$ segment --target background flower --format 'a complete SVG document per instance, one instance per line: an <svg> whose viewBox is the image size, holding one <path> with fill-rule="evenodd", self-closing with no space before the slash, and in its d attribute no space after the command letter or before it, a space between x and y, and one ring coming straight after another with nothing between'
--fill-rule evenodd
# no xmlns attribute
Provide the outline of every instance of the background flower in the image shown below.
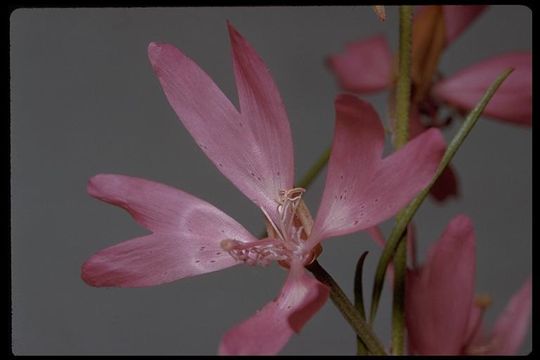
<svg viewBox="0 0 540 360"><path fill-rule="evenodd" d="M515 294L514 293L492 327L487 327L483 318L491 302L486 296L475 297L476 249L476 238L472 222L469 218L463 215L458 215L451 220L441 236L430 248L427 258L424 263L408 270L406 294L406 323L410 353L417 355L516 355L522 343L526 328L531 319L532 297L532 280L530 276Z"/></svg>
<svg viewBox="0 0 540 360"><path fill-rule="evenodd" d="M516 69L495 95L484 112L485 116L514 125L530 126L532 119L532 53L528 51L516 51L493 56L450 75L440 72L440 61L444 58L446 49L485 12L487 6L468 6L456 5L444 6L417 6L414 17L412 36L410 131L411 138L431 127L447 127L453 119L453 115L447 116L443 109L445 104L452 111L464 117L473 108L494 79L504 70L508 68ZM393 55L387 38L380 34L346 44L345 51L328 56L327 63L343 90L364 94L388 90L388 104L391 120L389 126L393 126L393 109L396 71L397 73L396 55ZM454 168L450 165L439 179L431 191L432 198L440 202L459 195L459 181Z"/></svg>

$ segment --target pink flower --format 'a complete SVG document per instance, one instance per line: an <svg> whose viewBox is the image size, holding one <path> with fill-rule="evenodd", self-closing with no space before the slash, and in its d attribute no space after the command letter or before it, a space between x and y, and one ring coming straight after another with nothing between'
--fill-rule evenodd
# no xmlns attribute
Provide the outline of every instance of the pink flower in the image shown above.
<svg viewBox="0 0 540 360"><path fill-rule="evenodd" d="M532 56L530 52L512 52L493 57L473 65L437 83L433 89L433 96L459 109L467 111L473 108L496 77L508 68L514 68L513 72L498 90L484 111L484 115L525 126L531 126L532 118Z"/></svg>
<svg viewBox="0 0 540 360"><path fill-rule="evenodd" d="M393 57L392 52L386 38L381 34L359 41L347 44L343 53L330 56L327 60L328 67L334 72L339 83L340 87L348 91L360 94L367 94L381 91L386 89L391 86L393 77Z"/></svg>
<svg viewBox="0 0 540 360"><path fill-rule="evenodd" d="M458 6L451 5L438 8L434 6L421 6L415 14L416 27L413 36L413 102L411 106L410 134L411 138L428 128L445 126L450 120L439 119L439 109L442 104L450 105L460 112L468 112L474 107L489 86L504 69L511 67L515 69L494 96L484 112L486 116L520 125L530 126L532 118L532 57L530 52L513 52L494 57L474 65L450 77L433 82L440 55L486 8L486 6ZM381 34L367 39L348 44L344 52L330 56L327 63L343 89L360 94L366 94L391 89L393 85L394 60L387 40ZM442 201L459 193L457 177L452 168L448 168L429 193L435 200ZM439 33L441 21L444 25L443 33Z"/></svg>
<svg viewBox="0 0 540 360"><path fill-rule="evenodd" d="M464 214L453 218L437 243L430 249L426 263L422 266L408 270L406 288L406 324L408 332L409 349L411 354L434 355L489 354L508 355L517 353L525 335L530 315L532 302L531 294L532 286L530 277L518 292L514 295L489 334L484 333L482 327L482 315L488 303L482 298L474 299L475 249L475 236L471 221Z"/></svg>
<svg viewBox="0 0 540 360"><path fill-rule="evenodd" d="M205 201L171 187L146 180L119 175L98 175L89 180L88 191L92 196L127 210L136 221L153 233L99 251L82 266L82 277L89 285L129 287L151 286L222 269L242 263L264 266L275 260L290 272L279 296L250 318L234 327L224 335L219 348L220 354L274 354L280 351L292 334L299 331L327 300L329 290L302 269L319 255L319 243L327 238L366 229L392 216L430 181L446 147L440 132L434 129L423 134L399 151L383 159L384 132L378 116L369 104L346 94L336 98L336 128L323 198L314 224L302 201L303 189L293 187L294 169L291 133L282 100L265 64L241 35L229 24L234 70L240 106L239 112L203 70L197 64L171 45L151 43L148 50L151 63L171 106L203 151L224 175L262 210L268 224L269 237L258 240L233 219Z"/></svg>
<svg viewBox="0 0 540 360"><path fill-rule="evenodd" d="M445 29L445 46L448 46L459 37L459 35L469 27L476 19L479 16L487 9L487 5L445 5L443 8L443 13ZM422 11L421 7L418 11Z"/></svg>

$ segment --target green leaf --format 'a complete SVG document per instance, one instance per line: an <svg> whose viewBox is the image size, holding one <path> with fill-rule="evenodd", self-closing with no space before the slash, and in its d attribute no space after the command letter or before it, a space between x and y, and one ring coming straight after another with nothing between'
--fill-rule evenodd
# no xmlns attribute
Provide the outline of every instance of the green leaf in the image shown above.
<svg viewBox="0 0 540 360"><path fill-rule="evenodd" d="M370 354L377 355L386 355L384 348L379 340L373 332L371 327L367 324L343 291L337 283L325 269L316 260L312 263L305 266L317 279L319 281L327 286L330 290L330 298L344 317L368 350Z"/></svg>
<svg viewBox="0 0 540 360"><path fill-rule="evenodd" d="M360 314L364 320L366 319L364 307L363 296L363 287L362 283L363 271L363 265L366 257L369 252L365 251L360 257L357 263L355 272L354 283L354 304Z"/></svg>
<svg viewBox="0 0 540 360"><path fill-rule="evenodd" d="M363 284L362 280L363 276L363 267L365 259L369 251L365 251L359 258L356 265L354 281L354 305L360 315L364 321L366 320L364 304L363 297ZM360 337L357 336L357 355L365 355L369 354L369 353L365 345L362 341Z"/></svg>

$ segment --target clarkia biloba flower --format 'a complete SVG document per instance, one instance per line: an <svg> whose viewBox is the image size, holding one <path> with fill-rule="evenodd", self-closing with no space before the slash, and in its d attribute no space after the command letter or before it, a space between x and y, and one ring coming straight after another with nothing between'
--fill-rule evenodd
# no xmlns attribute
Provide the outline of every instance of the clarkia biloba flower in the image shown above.
<svg viewBox="0 0 540 360"><path fill-rule="evenodd" d="M229 24L235 78L239 101L239 111L195 62L171 45L152 43L148 49L150 61L171 106L204 153L235 186L261 209L267 223L268 237L258 240L234 220L207 202L174 188L147 180L119 175L98 175L89 180L88 191L90 195L127 210L139 224L150 230L151 234L127 241L99 251L82 266L82 278L92 286L138 287L158 285L186 277L215 271L242 263L264 266L275 261L288 270L288 276L279 296L250 318L234 327L225 334L219 348L220 354L275 354L281 350L293 333L298 332L328 299L328 288L302 270L320 254L320 243L325 239L369 228L391 217L429 183L445 150L444 140L438 130L432 129L421 134L400 150L383 159L384 131L379 118L371 105L350 95L339 95L335 101L336 117L334 137L325 187L318 213L314 221L302 200L304 189L294 187L294 166L292 138L283 102L265 64L243 37Z"/></svg>
<svg viewBox="0 0 540 360"><path fill-rule="evenodd" d="M438 241L431 247L425 265L414 267L408 271L406 291L406 322L408 333L409 350L411 354L428 355L509 355L517 353L525 335L531 311L532 301L532 279L529 277L508 304L490 332L486 334L482 321L483 313L490 301L484 296L474 297L476 260L475 251L475 235L471 220L463 215L458 215L450 222Z"/></svg>

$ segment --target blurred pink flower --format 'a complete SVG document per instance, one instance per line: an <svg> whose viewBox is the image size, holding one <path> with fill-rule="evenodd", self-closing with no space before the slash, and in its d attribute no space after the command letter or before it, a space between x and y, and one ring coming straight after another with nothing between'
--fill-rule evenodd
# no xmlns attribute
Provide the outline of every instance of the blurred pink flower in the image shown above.
<svg viewBox="0 0 540 360"><path fill-rule="evenodd" d="M392 85L393 77L393 57L392 52L385 36L381 34L368 38L346 44L345 52L333 55L327 58L327 64L330 69L335 74L341 88L348 91L359 94L368 94L386 90Z"/></svg>
<svg viewBox="0 0 540 360"><path fill-rule="evenodd" d="M512 52L493 57L466 68L451 76L436 83L433 88L432 94L435 98L447 103L461 110L468 111L476 105L495 78L508 68L514 68L513 72L497 91L484 111L484 115L520 125L531 126L532 118L532 56L530 52Z"/></svg>
<svg viewBox="0 0 540 360"><path fill-rule="evenodd" d="M484 112L485 116L519 125L531 126L532 116L532 56L530 52L514 52L500 55L480 62L445 79L434 79L440 54L488 7L484 6L457 5L441 6L442 15L438 15L436 7L424 6L418 8L415 17L419 22L413 37L413 101L411 105L410 136L412 138L428 128L446 126L450 120L439 119L439 109L442 104L450 105L461 113L466 113L474 107L488 87L503 70L510 67L515 69L494 96ZM378 35L367 39L347 44L344 53L331 55L326 63L335 75L340 86L345 90L359 94L366 94L391 89L393 85L393 57L388 43L384 36ZM433 187L430 193L435 200L441 201L459 194L457 176L450 166ZM436 16L442 16L444 25L444 34L439 34L441 20Z"/></svg>
<svg viewBox="0 0 540 360"><path fill-rule="evenodd" d="M341 87L348 91L361 94L385 90L392 86L393 78L393 55L385 35L380 34L372 37L347 44L344 53L331 55L327 60L327 64L336 77ZM486 6L461 6L449 5L442 7L442 15L444 19L444 33L443 48L447 48L486 8ZM416 9L415 20L421 19L424 24L432 14L427 14L431 9L427 6L421 6ZM416 39L412 39L416 46L431 46L431 44L419 44L420 41L434 41L433 34L425 34L419 30ZM426 59L413 59L413 62L421 63ZM428 54L421 54L428 57ZM421 30L426 29L422 26Z"/></svg>
<svg viewBox="0 0 540 360"><path fill-rule="evenodd" d="M229 24L228 28L232 47L233 63L240 107L239 112L211 79L196 63L171 45L152 43L148 49L150 61L171 106L204 153L231 182L261 209L269 225L269 237L258 240L233 219L205 201L171 187L146 180L119 175L98 175L89 180L88 189L89 195L127 210L136 221L153 233L99 251L83 264L82 279L93 286L140 287L158 285L187 277L223 269L242 263L265 266L275 260L290 271L279 296L250 318L234 327L224 335L219 348L220 354L275 354L281 350L293 333L298 332L328 299L328 288L303 271L303 266L313 261L320 254L319 243L324 239L368 228L392 216L412 199L431 179L445 149L444 139L438 130L427 131L398 151L383 159L384 131L376 112L369 104L349 95L339 96L336 100L336 125L325 189L317 216L313 224L310 216L302 210L303 189L293 187L294 171L292 138L283 102L265 64L243 37Z"/></svg>
<svg viewBox="0 0 540 360"><path fill-rule="evenodd" d="M443 5L443 11L445 30L445 47L449 45L458 38L461 33L467 29L476 19L479 16L487 9L487 5ZM419 7L418 11L422 11L422 7Z"/></svg>
<svg viewBox="0 0 540 360"><path fill-rule="evenodd" d="M526 333L532 305L532 283L530 277L512 298L490 333L485 334L482 323L482 315L488 304L485 298L474 299L474 282L476 262L475 255L475 236L471 221L465 215L459 215L452 220L438 242L431 247L425 265L408 270L406 286L406 323L408 334L409 350L411 354L432 355L509 355L517 353Z"/></svg>

